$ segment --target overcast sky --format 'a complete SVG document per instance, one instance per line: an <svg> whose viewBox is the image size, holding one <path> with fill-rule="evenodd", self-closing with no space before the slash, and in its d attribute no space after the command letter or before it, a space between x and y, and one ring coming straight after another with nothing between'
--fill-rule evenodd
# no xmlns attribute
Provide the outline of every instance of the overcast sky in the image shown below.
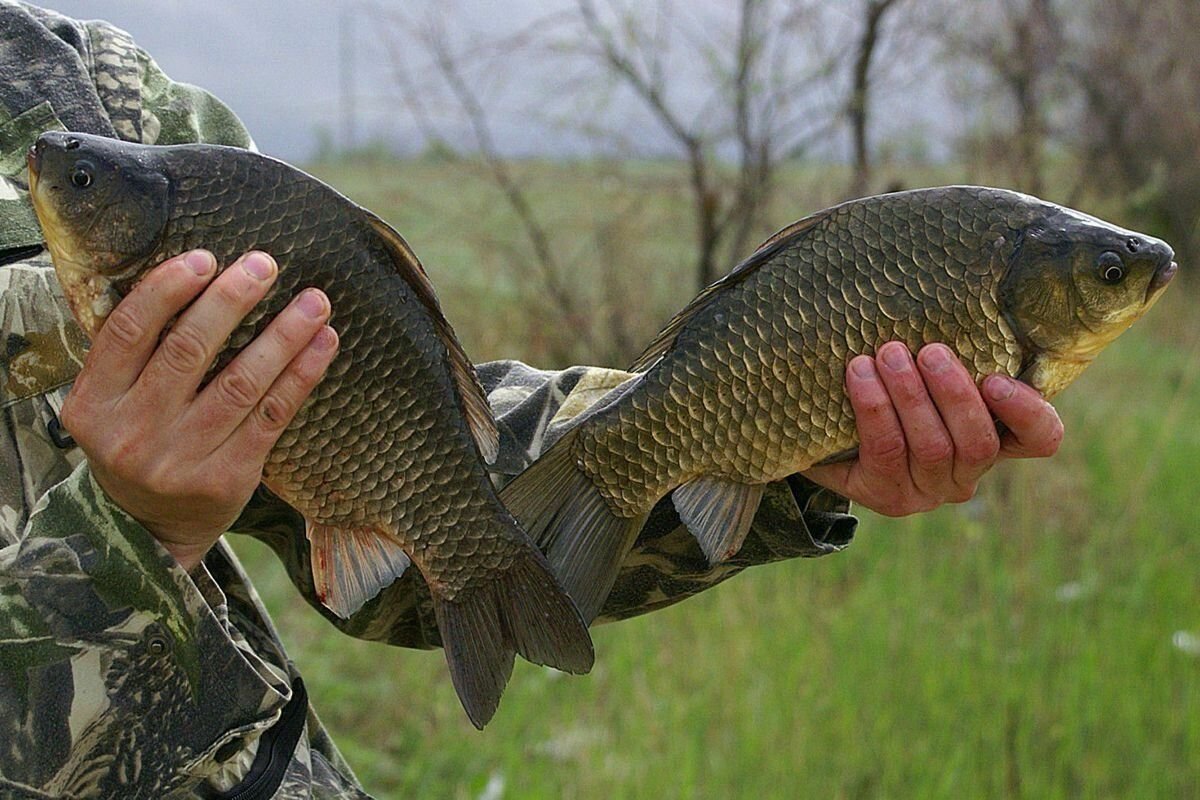
<svg viewBox="0 0 1200 800"><path fill-rule="evenodd" d="M360 3L315 0L40 0L41 4L76 18L103 18L130 32L172 78L203 86L228 103L245 122L263 151L298 162L313 154L321 128L341 142L346 129L340 120L339 30L349 18L354 49L356 139L380 138L399 150L417 151L421 146L421 134L397 101L380 39ZM490 109L501 148L512 154L575 154L588 146L568 129L537 120L547 109L538 106L548 87L538 81L553 82L544 65L517 65L518 77L503 88L483 87L484 98L494 97L497 108ZM410 10L415 7L447 8L447 30L501 34L517 30L570 0L460 0L426 4L396 0L375 4ZM910 84L880 101L880 128L908 126L927 133L947 117L930 81ZM646 152L671 152L665 136L630 110L630 120ZM689 91L701 102L707 87L689 84L686 69L677 83L686 103ZM849 24L841 0L829 3L828 25ZM448 138L469 148L471 139L461 121ZM695 0L699 8L717 9L718 18L730 5L719 0ZM944 139L946 130L932 132ZM921 117L918 108L930 109Z"/></svg>
<svg viewBox="0 0 1200 800"><path fill-rule="evenodd" d="M173 79L200 85L216 94L238 113L264 150L293 160L310 154L316 126L336 121L338 77L336 70L339 3L326 0L206 0L43 0L40 4L76 18L102 18L130 32Z"/></svg>

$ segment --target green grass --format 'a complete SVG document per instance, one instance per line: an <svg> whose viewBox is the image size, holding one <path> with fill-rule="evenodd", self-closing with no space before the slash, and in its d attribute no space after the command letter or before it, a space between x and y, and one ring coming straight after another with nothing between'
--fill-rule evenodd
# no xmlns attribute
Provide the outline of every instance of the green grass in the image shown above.
<svg viewBox="0 0 1200 800"><path fill-rule="evenodd" d="M497 716L484 733L474 732L459 708L439 653L392 649L339 635L297 598L272 555L245 538L235 541L308 681L316 707L366 786L380 797L474 798L492 781L512 798L989 797L1200 797L1200 659L1171 643L1177 630L1200 634L1200 547L1197 478L1200 459L1200 326L1192 315L1188 286L1180 286L1060 398L1068 437L1055 460L1000 465L972 503L898 521L863 514L858 540L843 554L758 568L676 607L594 631L598 664L590 677L575 678L519 664ZM469 351L479 359L514 355L537 362L570 338L547 322L521 258L525 246L496 196L461 165L320 166L317 171L396 224L422 256ZM603 283L637 288L630 331L647 336L692 293L685 203L677 171L657 164L615 168L610 181L549 165L525 165L539 207L549 213L583 296L604 299ZM789 178L776 227L823 204L812 175ZM612 218L620 259L600 255L594 223ZM587 265L618 266L624 274L605 278ZM608 319L602 306L592 322L601 330Z"/></svg>

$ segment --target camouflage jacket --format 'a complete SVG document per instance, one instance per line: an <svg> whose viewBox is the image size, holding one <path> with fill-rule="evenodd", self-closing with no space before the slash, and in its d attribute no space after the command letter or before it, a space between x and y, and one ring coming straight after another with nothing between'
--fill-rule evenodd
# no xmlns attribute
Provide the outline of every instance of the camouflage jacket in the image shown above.
<svg viewBox="0 0 1200 800"><path fill-rule="evenodd" d="M80 23L9 0L0 0L0 405L5 425L0 452L0 797L366 797L316 716L260 600L229 547L222 540L193 574L185 573L146 530L104 496L56 414L86 354L86 343L66 310L27 199L23 154L39 131L55 128L86 131L151 143L206 141L253 146L237 118L211 95L168 79L125 33L102 22ZM653 512L598 621L612 621L666 606L726 579L749 565L836 551L850 542L856 524L845 501L797 477L770 486L749 537L734 560L711 569L666 502ZM494 475L499 483L523 470L575 415L629 375L617 370L579 367L560 372L541 372L512 361L479 367L503 436ZM334 619L315 602L302 519L261 489L233 529L264 541L280 556L301 595L336 626L353 636L400 646L433 647L440 644L427 589L413 569L348 620Z"/></svg>

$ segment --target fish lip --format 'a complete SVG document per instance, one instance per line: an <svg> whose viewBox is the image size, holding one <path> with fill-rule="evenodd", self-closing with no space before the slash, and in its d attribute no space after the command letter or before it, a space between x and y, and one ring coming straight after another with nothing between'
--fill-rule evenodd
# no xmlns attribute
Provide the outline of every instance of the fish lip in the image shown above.
<svg viewBox="0 0 1200 800"><path fill-rule="evenodd" d="M34 143L27 152L26 157L27 166L29 171L29 184L31 191L36 185L41 163L42 149L39 142Z"/></svg>
<svg viewBox="0 0 1200 800"><path fill-rule="evenodd" d="M1178 270L1178 265L1176 261L1170 260L1158 268L1152 277L1147 290L1147 300L1151 299L1157 294L1164 289L1173 278Z"/></svg>

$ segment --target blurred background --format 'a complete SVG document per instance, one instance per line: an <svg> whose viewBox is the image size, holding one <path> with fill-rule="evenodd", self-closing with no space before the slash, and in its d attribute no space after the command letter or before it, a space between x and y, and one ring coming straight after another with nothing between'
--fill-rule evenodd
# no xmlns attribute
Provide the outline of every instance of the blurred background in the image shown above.
<svg viewBox="0 0 1200 800"><path fill-rule="evenodd" d="M474 359L519 358L541 366L628 364L673 312L782 225L859 194L946 183L983 183L1025 190L1169 240L1183 269L1174 289L1060 399L1068 437L1054 460L998 466L972 502L900 521L864 514L855 545L837 556L759 568L666 611L595 630L597 669L582 679L519 665L497 718L479 735L460 712L439 653L401 652L344 638L298 600L273 557L252 542L236 542L308 681L317 707L364 783L381 797L1085 797L1200 797L1200 547L1197 480L1200 455L1200 323L1193 312L1200 233L1200 7L1194 0L795 0L630 0L184 3L44 0L66 14L103 17L131 31L172 77L208 87L243 116L262 149L313 171L396 225L421 256L460 335Z"/></svg>

